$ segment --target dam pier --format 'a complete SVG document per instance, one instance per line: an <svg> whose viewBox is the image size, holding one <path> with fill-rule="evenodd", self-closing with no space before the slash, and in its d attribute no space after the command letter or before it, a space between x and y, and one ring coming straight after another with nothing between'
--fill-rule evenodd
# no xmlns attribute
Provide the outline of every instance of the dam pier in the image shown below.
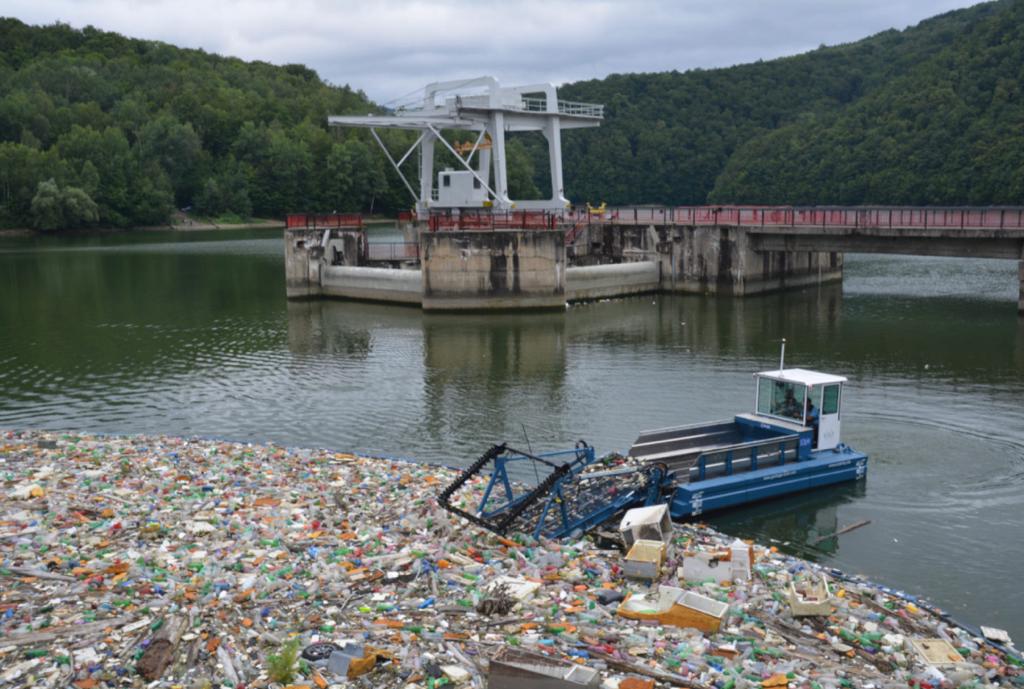
<svg viewBox="0 0 1024 689"><path fill-rule="evenodd" d="M843 252L904 254L1014 259L1020 264L1018 311L1024 315L1024 208L927 208L639 207L600 210L431 213L425 223L408 214L399 220L407 242L370 243L359 215L290 215L285 233L288 298L328 297L414 304L426 310L488 310L564 308L566 303L655 292L746 296L842 280Z"/></svg>

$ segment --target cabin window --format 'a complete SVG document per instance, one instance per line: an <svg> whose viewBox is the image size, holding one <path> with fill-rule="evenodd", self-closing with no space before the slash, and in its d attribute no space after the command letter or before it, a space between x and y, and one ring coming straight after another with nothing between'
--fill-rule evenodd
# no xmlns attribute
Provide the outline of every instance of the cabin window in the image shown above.
<svg viewBox="0 0 1024 689"><path fill-rule="evenodd" d="M840 392L840 386L839 384L825 386L824 391L824 398L821 407L823 414L835 414L839 412Z"/></svg>
<svg viewBox="0 0 1024 689"><path fill-rule="evenodd" d="M823 393L824 388L820 386L808 388L808 398L820 414L823 407L822 405Z"/></svg>
<svg viewBox="0 0 1024 689"><path fill-rule="evenodd" d="M764 378L760 378L758 386L757 407L758 413L795 420L802 423L804 415L806 392L805 386L801 384Z"/></svg>
<svg viewBox="0 0 1024 689"><path fill-rule="evenodd" d="M473 180L473 185L474 189L479 189L481 188L481 184L479 179L475 178Z"/></svg>
<svg viewBox="0 0 1024 689"><path fill-rule="evenodd" d="M449 175L443 175L442 178L443 186L445 187L449 187L451 186L451 182L450 177Z"/></svg>

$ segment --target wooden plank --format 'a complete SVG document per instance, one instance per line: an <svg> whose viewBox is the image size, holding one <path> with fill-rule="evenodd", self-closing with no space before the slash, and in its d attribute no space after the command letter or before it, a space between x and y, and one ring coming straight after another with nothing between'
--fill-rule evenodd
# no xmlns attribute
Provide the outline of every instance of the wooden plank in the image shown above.
<svg viewBox="0 0 1024 689"><path fill-rule="evenodd" d="M69 625L47 629L47 631L26 633L7 637L0 637L0 647L9 646L19 646L53 641L61 637L71 635L82 636L104 631L108 628L116 628L127 624L134 620L136 616L125 616L117 618L113 618L77 625Z"/></svg>
<svg viewBox="0 0 1024 689"><path fill-rule="evenodd" d="M137 664L137 671L148 681L154 681L159 679L170 664L174 660L179 642L188 625L187 618L179 616L170 620L151 640L145 651Z"/></svg>

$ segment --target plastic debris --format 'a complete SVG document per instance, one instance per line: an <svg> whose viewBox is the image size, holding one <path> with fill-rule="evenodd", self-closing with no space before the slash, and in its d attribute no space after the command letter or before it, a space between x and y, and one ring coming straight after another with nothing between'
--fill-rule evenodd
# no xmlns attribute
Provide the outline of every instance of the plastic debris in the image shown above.
<svg viewBox="0 0 1024 689"><path fill-rule="evenodd" d="M515 532L499 537L439 508L435 495L457 475L448 469L328 451L158 437L112 437L30 432L0 432L0 683L0 687L163 688L392 687L396 688L483 687L527 671L570 686L598 686L622 689L678 686L747 689L758 687L975 687L1024 685L1024 664L1006 636L962 628L921 599L694 525L657 525L655 539L665 546L664 565L651 581L626 577L626 553L600 540L539 541ZM815 581L832 587L828 613L794 617L789 597L794 588L813 604ZM683 577L689 557L706 564L716 559L729 576ZM466 510L479 502L487 477L477 477L459 495Z"/></svg>

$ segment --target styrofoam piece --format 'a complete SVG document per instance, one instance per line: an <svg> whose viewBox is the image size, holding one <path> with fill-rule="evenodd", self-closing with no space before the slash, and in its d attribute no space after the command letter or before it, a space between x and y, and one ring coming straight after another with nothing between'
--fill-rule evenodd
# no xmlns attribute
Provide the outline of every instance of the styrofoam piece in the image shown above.
<svg viewBox="0 0 1024 689"><path fill-rule="evenodd" d="M944 639L938 638L929 638L925 639L912 639L911 642L916 652L929 664L938 667L956 665L963 663L963 658L954 646Z"/></svg>
<svg viewBox="0 0 1024 689"><path fill-rule="evenodd" d="M631 548L637 540L660 540L667 544L671 541L672 531L672 524L667 504L635 508L627 510L620 524L620 534L627 549Z"/></svg>
<svg viewBox="0 0 1024 689"><path fill-rule="evenodd" d="M659 577L666 554L666 544L659 540L637 540L630 549L623 564L623 573L628 577L654 580Z"/></svg>
<svg viewBox="0 0 1024 689"><path fill-rule="evenodd" d="M505 576L501 576L495 580L493 587L505 585L510 596L521 602L528 600L540 588L541 584L517 577Z"/></svg>
<svg viewBox="0 0 1024 689"><path fill-rule="evenodd" d="M823 575L819 580L806 581L798 588L795 582L790 582L788 596L792 614L796 617L805 616L822 616L831 614L832 608L831 590L827 581Z"/></svg>
<svg viewBox="0 0 1024 689"><path fill-rule="evenodd" d="M686 628L691 627L707 633L717 632L729 608L728 604L721 602L700 594L675 587L663 585L659 587L656 601L649 599L646 594L628 597L617 609L618 614L631 619L654 620L662 624Z"/></svg>

